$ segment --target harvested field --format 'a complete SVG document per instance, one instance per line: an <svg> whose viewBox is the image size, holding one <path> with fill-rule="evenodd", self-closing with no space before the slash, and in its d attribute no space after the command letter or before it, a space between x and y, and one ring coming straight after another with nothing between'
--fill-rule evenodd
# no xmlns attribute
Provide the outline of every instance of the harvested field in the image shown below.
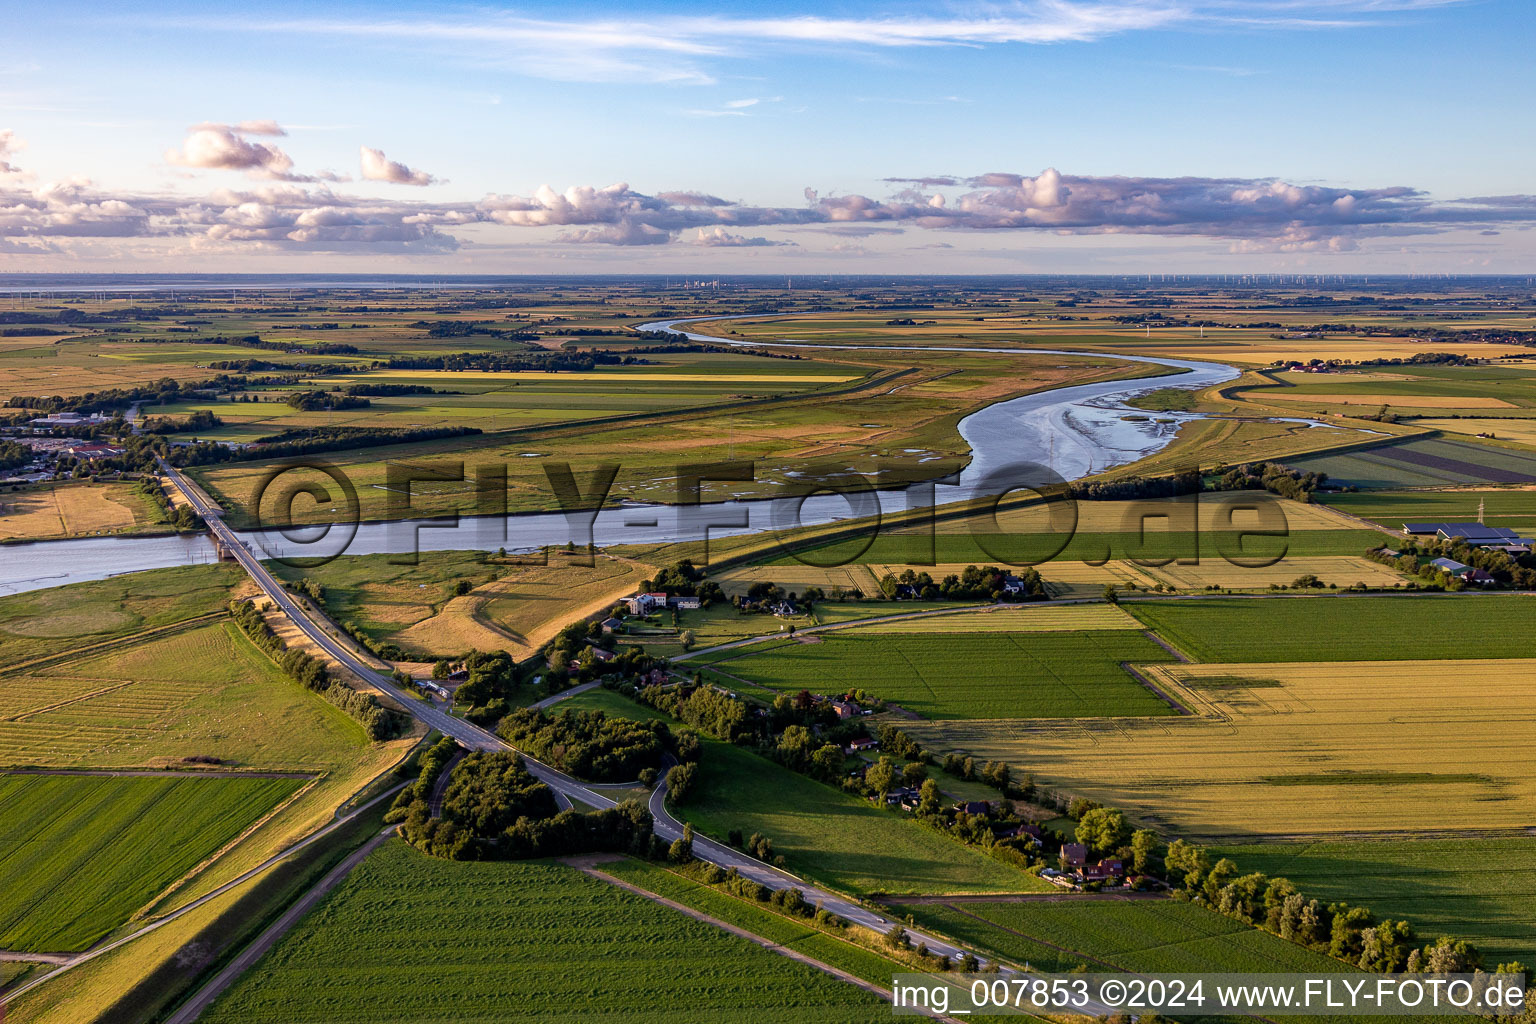
<svg viewBox="0 0 1536 1024"><path fill-rule="evenodd" d="M1326 585L1332 584L1342 588L1361 582L1371 587L1391 587L1405 582L1406 577L1384 565L1362 557L1287 558L1267 567L1244 567L1216 558L1203 559L1198 565L1171 564L1145 569L1147 573L1182 590L1198 590L1210 585L1226 589L1264 589L1272 585L1289 585L1302 575L1315 575Z"/></svg>
<svg viewBox="0 0 1536 1024"><path fill-rule="evenodd" d="M816 587L833 594L839 589L848 592L858 591L868 596L878 596L880 575L884 572L876 567L857 564L825 568L790 562L785 564L766 566L752 566L729 569L711 576L729 596L743 594L755 583L765 581L774 583L784 589L799 592L808 587Z"/></svg>
<svg viewBox="0 0 1536 1024"><path fill-rule="evenodd" d="M1536 445L1536 419L1508 417L1492 418L1417 418L1412 421L1412 425L1454 434L1472 435L1487 434L1496 439L1531 445Z"/></svg>
<svg viewBox="0 0 1536 1024"><path fill-rule="evenodd" d="M919 618L901 619L853 627L847 635L968 633L979 632L1061 632L1138 629L1141 623L1118 607L1106 604L1055 606L1044 604L1029 604L1016 606L1000 606L989 610Z"/></svg>
<svg viewBox="0 0 1536 1024"><path fill-rule="evenodd" d="M1391 831L1524 828L1536 793L1536 770L1526 752L1536 740L1536 715L1527 698L1536 681L1536 661L1479 660L1175 665L1152 665L1141 671L1200 712L1198 717L1066 722L1014 721L912 723L903 727L930 748L1003 759L1033 771L1044 785L1123 807L1132 817L1185 836L1299 836Z"/></svg>
<svg viewBox="0 0 1536 1024"><path fill-rule="evenodd" d="M148 499L137 493L135 485L124 483L97 484L75 483L41 487L0 495L0 540L36 540L127 532L159 522L159 511Z"/></svg>
<svg viewBox="0 0 1536 1024"><path fill-rule="evenodd" d="M1392 406L1439 409L1473 408L1477 409L1514 408L1514 404L1495 397L1407 394L1345 393L1312 393L1289 390L1261 390L1256 392L1239 392L1237 397L1321 405L1378 407L1384 404Z"/></svg>

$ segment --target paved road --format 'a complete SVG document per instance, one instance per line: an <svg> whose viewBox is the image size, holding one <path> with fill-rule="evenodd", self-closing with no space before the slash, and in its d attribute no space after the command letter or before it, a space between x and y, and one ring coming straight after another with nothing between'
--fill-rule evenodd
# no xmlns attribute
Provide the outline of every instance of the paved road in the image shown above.
<svg viewBox="0 0 1536 1024"><path fill-rule="evenodd" d="M398 826L392 825L347 857L290 907L187 1002L168 1018L166 1024L191 1024L221 994L264 955L307 913L383 842L393 834Z"/></svg>
<svg viewBox="0 0 1536 1024"><path fill-rule="evenodd" d="M312 640L338 662L391 697L411 715L471 750L510 751L515 749L490 732L405 694L392 679L361 660L345 645L314 621L222 520L222 511L203 501L177 470L161 460L161 471L183 492L212 532L266 594ZM694 835L693 854L700 859L737 872L775 890L799 888L805 898L854 923L885 934L898 921L815 885L707 837ZM534 776L549 785L562 803L576 801L598 809L614 808L618 803L603 791L611 787L583 783L523 753L523 759ZM665 782L655 788L650 801L656 835L668 843L683 836L684 827L665 806ZM908 927L913 944L926 943L931 952L958 960L968 952L939 937Z"/></svg>

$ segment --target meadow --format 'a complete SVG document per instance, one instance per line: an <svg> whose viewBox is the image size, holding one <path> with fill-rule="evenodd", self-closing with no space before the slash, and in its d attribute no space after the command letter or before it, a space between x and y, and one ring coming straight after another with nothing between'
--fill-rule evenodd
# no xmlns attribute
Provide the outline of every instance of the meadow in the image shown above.
<svg viewBox="0 0 1536 1024"><path fill-rule="evenodd" d="M876 807L869 801L808 778L737 747L707 739L694 791L674 815L721 842L735 828L747 835L758 832L772 839L776 853L785 856L788 870L839 890L860 893L973 893L1039 891L1047 885L1038 878L990 858L895 812Z"/></svg>
<svg viewBox="0 0 1536 1024"><path fill-rule="evenodd" d="M1520 594L1466 596L1332 596L1252 599L1136 600L1122 606L1166 639L1197 660L1205 662L1269 662L1521 658L1531 654L1524 632L1530 616L1530 599Z"/></svg>
<svg viewBox="0 0 1536 1024"><path fill-rule="evenodd" d="M1144 663L1169 660L1171 655L1139 632L1126 630L1021 633L944 631L938 634L877 632L871 636L858 627L812 637L759 654L749 653L713 665L716 669L778 691L838 693L859 687L928 719L1061 718L1107 715L1166 715L1174 712L1121 667L1122 662Z"/></svg>
<svg viewBox="0 0 1536 1024"><path fill-rule="evenodd" d="M0 948L64 953L84 949L114 929L194 866L226 845L305 782L300 778L104 777L100 776L0 774L0 873L8 880L0 895Z"/></svg>
<svg viewBox="0 0 1536 1024"><path fill-rule="evenodd" d="M243 574L231 563L213 563L136 573L99 581L94 581L0 597L0 666L13 668L30 661L63 653L77 653L89 646L122 639L138 633L223 610L233 590L242 584ZM17 557L14 549L5 557Z"/></svg>
<svg viewBox="0 0 1536 1024"><path fill-rule="evenodd" d="M266 1021L302 1022L487 1020L667 1022L690 1016L713 1020L747 1019L785 1023L880 1021L891 1011L878 997L573 869L546 863L455 862L424 858L397 839L383 845L200 1019L212 1024Z"/></svg>
<svg viewBox="0 0 1536 1024"><path fill-rule="evenodd" d="M0 494L0 541L34 541L75 537L143 532L151 528L170 529L162 520L159 508L150 498L138 492L136 484L114 482L42 484ZM13 551L11 557L21 557L20 553Z"/></svg>
<svg viewBox="0 0 1536 1024"><path fill-rule="evenodd" d="M374 641L397 644L414 658L455 657L472 649L512 651L518 658L530 656L568 622L608 608L621 597L633 593L654 570L650 565L606 555L596 555L591 566L581 564L590 557L554 550L544 554L498 558L476 551L423 552L413 566L392 555L343 556L317 568L272 567L285 581L306 578L322 586L327 613L337 620L354 626ZM471 588L466 594L456 593L461 582Z"/></svg>
<svg viewBox="0 0 1536 1024"><path fill-rule="evenodd" d="M1348 661L1346 656L1328 661L1150 665L1141 670L1155 685L1195 710L1194 716L1132 719L904 722L903 728L930 749L1006 760L1047 788L1112 804L1147 826L1185 837L1223 837L1229 842L1306 838L1342 838L1363 833L1452 834L1468 830L1524 828L1536 789L1536 774L1524 752L1536 738L1536 718L1528 712L1526 695L1536 680L1536 660Z"/></svg>
<svg viewBox="0 0 1536 1024"><path fill-rule="evenodd" d="M1302 891L1323 900L1345 901L1370 907L1379 916L1392 915L1410 920L1422 936L1449 934L1471 940L1490 965L1515 960L1530 964L1536 959L1536 924L1529 911L1536 894L1536 842L1530 836L1469 838L1290 843L1219 848L1211 854L1233 858L1243 872L1256 871L1290 879Z"/></svg>

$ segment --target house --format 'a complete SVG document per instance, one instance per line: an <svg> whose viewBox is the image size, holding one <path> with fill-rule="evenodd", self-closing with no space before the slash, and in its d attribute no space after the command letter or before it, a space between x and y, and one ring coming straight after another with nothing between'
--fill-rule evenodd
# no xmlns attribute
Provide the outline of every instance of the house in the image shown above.
<svg viewBox="0 0 1536 1024"><path fill-rule="evenodd" d="M687 596L680 595L669 598L668 603L671 607L681 610L698 610L701 606L701 602L699 598L695 596Z"/></svg>
<svg viewBox="0 0 1536 1024"><path fill-rule="evenodd" d="M855 754L864 751L878 748L879 744L878 740L872 737L867 736L852 740L846 749L848 753Z"/></svg>
<svg viewBox="0 0 1536 1024"><path fill-rule="evenodd" d="M915 803L919 797L919 791L911 787L899 787L889 790L886 794L885 802L889 806L897 806L902 805L903 801L910 800Z"/></svg>
<svg viewBox="0 0 1536 1024"><path fill-rule="evenodd" d="M1082 866L1081 874L1084 881L1106 881L1120 878L1124 873L1123 862L1118 859L1105 859L1095 864Z"/></svg>
<svg viewBox="0 0 1536 1024"><path fill-rule="evenodd" d="M861 713L861 708L857 704L847 700L835 699L830 702L831 707L839 719L846 719L856 717Z"/></svg>
<svg viewBox="0 0 1536 1024"><path fill-rule="evenodd" d="M1082 868L1086 862L1087 850L1085 845L1073 842L1063 844L1060 853L1060 859L1064 868Z"/></svg>
<svg viewBox="0 0 1536 1024"><path fill-rule="evenodd" d="M125 454L126 448L117 446L91 442L73 445L64 449L65 454L87 459L116 457Z"/></svg>
<svg viewBox="0 0 1536 1024"><path fill-rule="evenodd" d="M781 617L788 617L798 615L799 611L798 607L794 601L786 599L775 603L769 606L769 610L775 615Z"/></svg>
<svg viewBox="0 0 1536 1024"><path fill-rule="evenodd" d="M1406 535L1431 535L1447 541L1461 541L1471 546L1482 547L1510 545L1528 549L1536 542L1529 538L1520 537L1515 530L1505 527L1492 527L1478 523L1404 522L1401 531Z"/></svg>
<svg viewBox="0 0 1536 1024"><path fill-rule="evenodd" d="M622 621L616 618L610 617L600 623L601 630L605 633L612 633L620 629L623 625Z"/></svg>
<svg viewBox="0 0 1536 1024"><path fill-rule="evenodd" d="M959 813L963 813L971 815L985 815L989 813L991 809L990 804L985 801L964 801L954 805L954 810Z"/></svg>
<svg viewBox="0 0 1536 1024"><path fill-rule="evenodd" d="M607 663L613 661L617 656L614 652L598 648L592 648L592 661L600 663Z"/></svg>
<svg viewBox="0 0 1536 1024"><path fill-rule="evenodd" d="M467 669L461 668L450 672L446 680L451 683L461 683L468 680L469 674Z"/></svg>
<svg viewBox="0 0 1536 1024"><path fill-rule="evenodd" d="M915 586L908 584L899 584L895 587L894 596L894 600L915 600L921 595Z"/></svg>
<svg viewBox="0 0 1536 1024"><path fill-rule="evenodd" d="M667 594L658 592L642 593L626 599L625 603L631 614L640 615L647 614L657 607L665 607L667 603Z"/></svg>
<svg viewBox="0 0 1536 1024"><path fill-rule="evenodd" d="M1005 593L1011 595L1019 595L1026 593L1026 585L1025 581L1018 577L1011 574L1005 574L1002 579L1002 588Z"/></svg>
<svg viewBox="0 0 1536 1024"><path fill-rule="evenodd" d="M1444 571L1452 575L1458 575L1471 567L1463 563L1446 557L1432 559L1431 564Z"/></svg>
<svg viewBox="0 0 1536 1024"><path fill-rule="evenodd" d="M921 805L921 799L920 790L909 788L899 801L899 805L902 810L910 813L914 813L918 811Z"/></svg>
<svg viewBox="0 0 1536 1024"><path fill-rule="evenodd" d="M1036 846L1042 845L1043 833L1039 826L1031 824L1022 824L1015 826L1006 826L994 829L994 835L999 839L1020 839L1025 840Z"/></svg>

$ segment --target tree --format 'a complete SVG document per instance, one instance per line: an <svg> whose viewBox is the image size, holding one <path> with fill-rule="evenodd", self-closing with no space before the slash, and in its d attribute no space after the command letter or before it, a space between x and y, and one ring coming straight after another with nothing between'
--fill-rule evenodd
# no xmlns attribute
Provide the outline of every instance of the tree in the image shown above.
<svg viewBox="0 0 1536 1024"><path fill-rule="evenodd" d="M909 787L920 787L927 778L927 766L918 760L902 766L902 782Z"/></svg>
<svg viewBox="0 0 1536 1024"><path fill-rule="evenodd" d="M1158 845L1157 835L1153 831L1145 829L1135 830L1132 835L1130 844L1132 852L1132 868L1138 873L1145 873Z"/></svg>
<svg viewBox="0 0 1536 1024"><path fill-rule="evenodd" d="M935 780L927 779L922 783L920 793L919 814L937 814L941 808L942 798L939 788Z"/></svg>
<svg viewBox="0 0 1536 1024"><path fill-rule="evenodd" d="M440 659L434 663L431 674L432 679L440 682L446 680L452 672L448 662Z"/></svg>
<svg viewBox="0 0 1536 1024"><path fill-rule="evenodd" d="M1119 601L1117 590L1113 584L1109 584L1105 586L1103 593L1103 598L1108 604L1117 605Z"/></svg>
<svg viewBox="0 0 1536 1024"><path fill-rule="evenodd" d="M907 933L900 923L896 923L885 933L885 943L893 949L909 949L910 943Z"/></svg>
<svg viewBox="0 0 1536 1024"><path fill-rule="evenodd" d="M679 636L680 643L684 651L691 650L695 643L695 633L691 630L683 630Z"/></svg>
<svg viewBox="0 0 1536 1024"><path fill-rule="evenodd" d="M845 762L845 756L841 747L827 742L811 754L811 768L814 775L826 781L835 781L842 773Z"/></svg>
<svg viewBox="0 0 1536 1024"><path fill-rule="evenodd" d="M1123 814L1119 810L1107 808L1096 808L1085 813L1079 821L1075 831L1077 840L1091 849L1102 852L1109 852L1120 846L1125 840L1128 830Z"/></svg>
<svg viewBox="0 0 1536 1024"><path fill-rule="evenodd" d="M895 769L894 762L888 757L882 756L866 770L865 781L872 791L878 795L882 802L893 786L895 775Z"/></svg>

